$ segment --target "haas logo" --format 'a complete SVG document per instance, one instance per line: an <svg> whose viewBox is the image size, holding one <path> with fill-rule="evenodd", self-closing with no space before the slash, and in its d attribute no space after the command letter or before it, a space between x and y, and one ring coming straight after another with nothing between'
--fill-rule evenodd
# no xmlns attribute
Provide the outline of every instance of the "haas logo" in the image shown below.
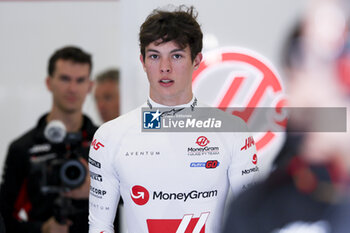
<svg viewBox="0 0 350 233"><path fill-rule="evenodd" d="M134 204L140 205L144 205L148 202L149 198L149 193L146 188L143 187L138 185L136 185L131 188L130 193L132 200L136 203Z"/></svg>
<svg viewBox="0 0 350 233"><path fill-rule="evenodd" d="M251 136L246 139L245 140L245 145L241 148L241 152L243 150L247 150L249 148L253 145L255 145L255 144L254 140L252 136Z"/></svg>
<svg viewBox="0 0 350 233"><path fill-rule="evenodd" d="M193 217L193 214L188 214L184 215L182 219L147 219L148 232L151 233L162 233L166 232L177 233L205 233L205 224L207 221L208 217L210 213L208 212L203 212L205 213L201 213L200 217Z"/></svg>
<svg viewBox="0 0 350 233"><path fill-rule="evenodd" d="M201 136L197 138L196 143L197 144L202 147L203 147L209 144L209 140L204 136Z"/></svg>
<svg viewBox="0 0 350 233"><path fill-rule="evenodd" d="M254 126L258 125L259 130L250 129L251 132L258 132L254 134L257 151L267 148L276 152L266 151L266 155L277 153L282 145L285 137L285 131L287 120L286 111L282 110L286 105L286 101L282 82L277 73L266 59L260 55L250 50L238 48L222 48L205 53L203 60L200 65L199 69L195 70L192 78L193 90L196 96L204 102L212 106L240 117L250 126ZM266 123L261 123L258 119L263 119L258 117L260 113L259 107L261 111L264 108L271 110L272 116L268 118ZM242 108L239 111L230 109L232 106Z"/></svg>

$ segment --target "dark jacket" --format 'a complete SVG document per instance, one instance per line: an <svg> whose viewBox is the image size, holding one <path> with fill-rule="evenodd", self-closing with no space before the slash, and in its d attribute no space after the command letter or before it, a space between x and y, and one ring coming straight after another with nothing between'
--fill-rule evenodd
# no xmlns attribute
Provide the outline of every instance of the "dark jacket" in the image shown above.
<svg viewBox="0 0 350 233"><path fill-rule="evenodd" d="M323 229L316 232L339 233L346 233L350 232L350 201L349 194L350 188L349 177L341 173L335 164L320 164L316 165L307 163L298 156L294 156L284 169L280 168L276 170L264 181L239 195L231 204L223 233L247 233L296 232L315 232L309 229Z"/></svg>
<svg viewBox="0 0 350 233"><path fill-rule="evenodd" d="M51 143L44 137L44 130L47 124L46 121L47 113L39 119L37 125L18 139L11 143L8 152L4 168L2 183L0 187L0 211L3 216L7 232L20 233L41 233L41 224L52 216L67 216L62 214L63 207L58 207L57 203L59 195L58 192L47 193L43 193L42 188L50 186L61 187L59 176L59 171L62 165L56 161L65 161L69 158L80 157L88 158L90 143L97 128L87 116L84 116L83 123L80 133L75 139L56 144ZM88 232L88 200L66 200L70 202L69 209L78 211L73 214L69 214L68 218L74 223L70 229L70 233L78 233ZM19 210L23 210L27 213L28 221L22 221L18 216Z"/></svg>

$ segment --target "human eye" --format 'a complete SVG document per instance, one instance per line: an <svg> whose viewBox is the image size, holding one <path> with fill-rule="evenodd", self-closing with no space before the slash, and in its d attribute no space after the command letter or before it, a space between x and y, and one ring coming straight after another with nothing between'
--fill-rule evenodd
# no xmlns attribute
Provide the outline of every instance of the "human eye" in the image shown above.
<svg viewBox="0 0 350 233"><path fill-rule="evenodd" d="M83 83L88 79L85 77L81 77L77 79L77 83L81 84L82 83Z"/></svg>
<svg viewBox="0 0 350 233"><path fill-rule="evenodd" d="M110 101L113 100L113 95L109 94L106 94L104 97L105 102L106 101Z"/></svg>
<svg viewBox="0 0 350 233"><path fill-rule="evenodd" d="M178 59L182 58L183 56L180 54L173 54L173 58L177 60Z"/></svg>
<svg viewBox="0 0 350 233"><path fill-rule="evenodd" d="M156 54L150 54L149 57L150 59L154 60L158 58L159 56Z"/></svg>
<svg viewBox="0 0 350 233"><path fill-rule="evenodd" d="M70 77L66 75L62 75L58 78L62 81L65 82L69 82L70 81Z"/></svg>

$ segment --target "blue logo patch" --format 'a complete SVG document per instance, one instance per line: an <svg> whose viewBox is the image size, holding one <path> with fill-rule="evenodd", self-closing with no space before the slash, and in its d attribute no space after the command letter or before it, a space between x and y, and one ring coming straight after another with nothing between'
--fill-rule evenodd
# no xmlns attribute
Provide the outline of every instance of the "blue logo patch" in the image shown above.
<svg viewBox="0 0 350 233"><path fill-rule="evenodd" d="M190 167L204 167L208 169L211 168L215 168L219 166L220 162L219 162L216 160L210 160L206 162L194 162L190 163Z"/></svg>
<svg viewBox="0 0 350 233"><path fill-rule="evenodd" d="M146 129L160 129L161 127L161 114L158 109L157 111L144 111L143 114L143 128Z"/></svg>
<svg viewBox="0 0 350 233"><path fill-rule="evenodd" d="M207 162L192 162L190 165L190 167L205 167L206 163Z"/></svg>

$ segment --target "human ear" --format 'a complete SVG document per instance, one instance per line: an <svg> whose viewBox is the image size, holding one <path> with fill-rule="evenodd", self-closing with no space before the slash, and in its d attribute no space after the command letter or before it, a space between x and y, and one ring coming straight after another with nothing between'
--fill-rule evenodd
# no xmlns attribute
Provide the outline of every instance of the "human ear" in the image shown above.
<svg viewBox="0 0 350 233"><path fill-rule="evenodd" d="M193 63L194 69L198 69L199 66L201 62L203 57L202 53L198 53L194 59Z"/></svg>
<svg viewBox="0 0 350 233"><path fill-rule="evenodd" d="M146 71L145 63L144 58L142 54L140 54L140 60L143 66L143 70Z"/></svg>

